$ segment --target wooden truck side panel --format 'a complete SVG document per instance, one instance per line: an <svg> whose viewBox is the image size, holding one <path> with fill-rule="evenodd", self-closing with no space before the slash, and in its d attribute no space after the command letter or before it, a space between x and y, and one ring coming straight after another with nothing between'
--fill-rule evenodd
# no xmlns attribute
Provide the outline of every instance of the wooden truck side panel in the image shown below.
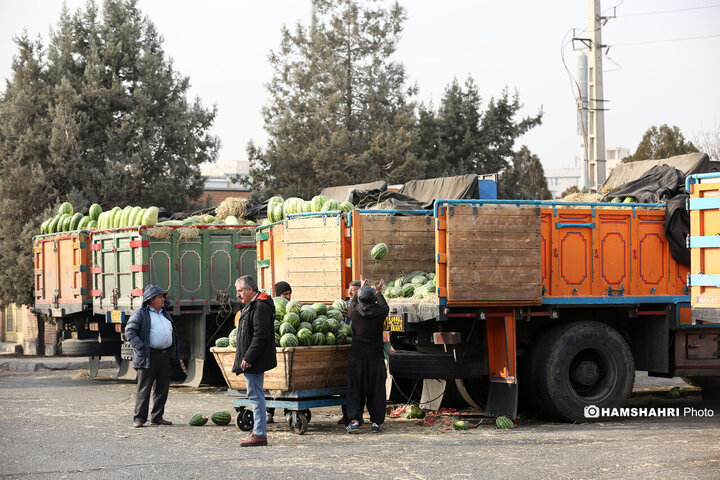
<svg viewBox="0 0 720 480"><path fill-rule="evenodd" d="M90 245L88 232L82 231L64 233L60 235L39 237L34 240L35 310L53 316L61 316L83 311L91 305L89 266L89 253Z"/></svg>

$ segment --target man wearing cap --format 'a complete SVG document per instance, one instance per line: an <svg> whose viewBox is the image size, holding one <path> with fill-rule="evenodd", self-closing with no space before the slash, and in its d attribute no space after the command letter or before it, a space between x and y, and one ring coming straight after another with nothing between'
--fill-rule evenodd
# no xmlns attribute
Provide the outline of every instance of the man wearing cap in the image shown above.
<svg viewBox="0 0 720 480"><path fill-rule="evenodd" d="M375 288L370 287L367 280L361 279L362 285L348 307L353 335L347 370L347 417L350 421L346 428L347 433L356 432L359 428L363 413L363 405L366 405L372 423L371 430L375 434L382 431L381 426L384 422L386 398L385 382L387 373L384 360L383 339L383 327L389 308L381 292L384 285L383 280L375 284Z"/></svg>
<svg viewBox="0 0 720 480"><path fill-rule="evenodd" d="M292 291L291 287L288 282L280 281L275 284L274 289L275 293L275 297L282 297L289 301L291 300Z"/></svg>
<svg viewBox="0 0 720 480"><path fill-rule="evenodd" d="M164 409L168 394L173 362L178 362L176 333L173 321L166 309L166 291L157 285L149 285L144 289L142 307L133 313L125 327L125 338L133 346L132 361L137 373L138 384L134 414L134 428L142 427L148 418L149 403L151 391L154 384L153 403L151 422L156 425L171 425L173 422L163 419Z"/></svg>

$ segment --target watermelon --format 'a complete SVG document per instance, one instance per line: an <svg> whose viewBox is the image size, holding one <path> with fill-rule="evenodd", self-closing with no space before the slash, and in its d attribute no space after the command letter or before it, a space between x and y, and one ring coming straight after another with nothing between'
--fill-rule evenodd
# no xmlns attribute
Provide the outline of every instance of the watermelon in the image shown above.
<svg viewBox="0 0 720 480"><path fill-rule="evenodd" d="M49 222L52 219L47 219L41 223L40 232L42 234L45 234L47 230L47 226Z"/></svg>
<svg viewBox="0 0 720 480"><path fill-rule="evenodd" d="M273 300L275 307L276 313L278 313L283 316L287 313L285 307L288 302L285 298L281 297L274 297Z"/></svg>
<svg viewBox="0 0 720 480"><path fill-rule="evenodd" d="M311 213L313 210L313 205L311 201L303 201L302 204L302 212L305 213Z"/></svg>
<svg viewBox="0 0 720 480"><path fill-rule="evenodd" d="M125 227L129 225L129 216L133 209L133 206L125 206L122 211L120 223L120 227Z"/></svg>
<svg viewBox="0 0 720 480"><path fill-rule="evenodd" d="M138 206L134 206L131 210L128 216L128 226L137 226L141 219L140 216L140 212L142 211L142 207Z"/></svg>
<svg viewBox="0 0 720 480"><path fill-rule="evenodd" d="M420 275L413 277L410 283L414 284L415 285L420 285L425 284L428 280L426 276L424 275Z"/></svg>
<svg viewBox="0 0 720 480"><path fill-rule="evenodd" d="M272 196L268 201L268 206L271 205L278 204L278 203L282 204L284 200L281 196Z"/></svg>
<svg viewBox="0 0 720 480"><path fill-rule="evenodd" d="M115 218L121 214L122 210L120 207L116 206L109 212L107 219L106 228L115 228Z"/></svg>
<svg viewBox="0 0 720 480"><path fill-rule="evenodd" d="M299 317L302 322L307 322L311 323L317 316L316 312L312 306L305 306L300 310Z"/></svg>
<svg viewBox="0 0 720 480"><path fill-rule="evenodd" d="M327 322L323 316L322 318L318 318L312 323L313 329L313 333L324 333L328 332L329 328L329 326Z"/></svg>
<svg viewBox="0 0 720 480"><path fill-rule="evenodd" d="M296 330L290 323L282 323L279 329L279 333L282 337L283 336L287 334L295 334Z"/></svg>
<svg viewBox="0 0 720 480"><path fill-rule="evenodd" d="M61 229L60 231L65 232L70 230L70 226L72 221L72 216L69 214L64 214L61 218L62 222Z"/></svg>
<svg viewBox="0 0 720 480"><path fill-rule="evenodd" d="M434 280L436 276L437 275L433 272L430 272L426 274L426 275L429 280Z"/></svg>
<svg viewBox="0 0 720 480"><path fill-rule="evenodd" d="M325 342L325 338L324 334L320 332L317 332L313 334L312 345L315 346L323 345Z"/></svg>
<svg viewBox="0 0 720 480"><path fill-rule="evenodd" d="M453 423L453 428L456 430L467 430L469 427L469 423L466 421L458 421Z"/></svg>
<svg viewBox="0 0 720 480"><path fill-rule="evenodd" d="M66 214L70 215L72 216L74 212L72 205L68 202L63 202L60 206L58 211L59 215Z"/></svg>
<svg viewBox="0 0 720 480"><path fill-rule="evenodd" d="M237 335L237 327L232 330L228 336L229 340L229 347L235 348L236 347Z"/></svg>
<svg viewBox="0 0 720 480"><path fill-rule="evenodd" d="M378 243L371 249L370 254L373 259L378 260L382 260L386 258L388 253L388 246L384 243Z"/></svg>
<svg viewBox="0 0 720 480"><path fill-rule="evenodd" d="M298 338L292 333L287 333L283 335L282 335L280 339L280 346L283 347L296 347L299 345Z"/></svg>
<svg viewBox="0 0 720 480"><path fill-rule="evenodd" d="M275 343L276 347L279 346L280 346L280 342L281 338L279 334L277 333L275 333Z"/></svg>
<svg viewBox="0 0 720 480"><path fill-rule="evenodd" d="M190 418L189 423L192 426L201 426L206 424L208 420L208 416L204 416L199 412L197 412Z"/></svg>
<svg viewBox="0 0 720 480"><path fill-rule="evenodd" d="M225 224L230 225L239 225L239 222L236 216L231 215L225 218Z"/></svg>
<svg viewBox="0 0 720 480"><path fill-rule="evenodd" d="M325 314L327 310L327 306L323 303L314 303L312 306L314 309L317 315L325 315Z"/></svg>
<svg viewBox="0 0 720 480"><path fill-rule="evenodd" d="M55 233L56 231L58 222L60 217L56 215L50 222L47 226L46 229L46 233Z"/></svg>
<svg viewBox="0 0 720 480"><path fill-rule="evenodd" d="M622 197L616 197L612 199L611 203L622 203Z"/></svg>
<svg viewBox="0 0 720 480"><path fill-rule="evenodd" d="M327 332L325 335L325 344L328 345L332 345L336 344L336 340L335 335L331 332Z"/></svg>
<svg viewBox="0 0 720 480"><path fill-rule="evenodd" d="M410 283L408 283L401 288L401 295L405 297L410 297L414 294L415 286L414 284Z"/></svg>
<svg viewBox="0 0 720 480"><path fill-rule="evenodd" d="M333 309L329 309L328 311L327 309L326 315L329 319L330 318L337 320L338 322L342 322L343 321L343 317L342 313L338 310Z"/></svg>
<svg viewBox="0 0 720 480"><path fill-rule="evenodd" d="M275 320L274 323L274 330L276 334L279 333L280 325L281 327L282 321L280 320Z"/></svg>
<svg viewBox="0 0 720 480"><path fill-rule="evenodd" d="M301 322L299 325L298 330L305 328L311 331L312 333L312 324L309 322Z"/></svg>
<svg viewBox="0 0 720 480"><path fill-rule="evenodd" d="M344 310L347 310L348 306L347 302L345 300L339 299L341 300L336 300L332 305L333 309L337 310L341 312Z"/></svg>
<svg viewBox="0 0 720 480"><path fill-rule="evenodd" d="M285 307L286 313L290 313L299 314L303 305L300 302L295 300L292 300L287 303Z"/></svg>
<svg viewBox="0 0 720 480"><path fill-rule="evenodd" d="M514 423L509 418L504 416L501 416L496 418L495 424L497 429L510 429L514 428Z"/></svg>
<svg viewBox="0 0 720 480"><path fill-rule="evenodd" d="M88 223L87 228L90 229L94 229L98 228L98 225L96 220L92 220Z"/></svg>
<svg viewBox="0 0 720 480"><path fill-rule="evenodd" d="M328 331L332 333L337 333L338 329L340 328L340 324L336 319L332 318L328 318L327 323L328 327Z"/></svg>
<svg viewBox="0 0 720 480"><path fill-rule="evenodd" d="M97 203L91 205L89 209L88 215L91 219L92 220L98 220L100 213L102 213L102 208Z"/></svg>
<svg viewBox="0 0 720 480"><path fill-rule="evenodd" d="M347 335L345 336L351 337L352 335L352 328L350 325L346 324L343 323L340 327L339 331L344 333Z"/></svg>
<svg viewBox="0 0 720 480"><path fill-rule="evenodd" d="M83 213L77 212L71 218L69 229L71 231L77 230L79 224L83 217Z"/></svg>
<svg viewBox="0 0 720 480"><path fill-rule="evenodd" d="M297 338L300 346L308 346L312 345L313 335L312 331L306 328L301 328L297 333Z"/></svg>
<svg viewBox="0 0 720 480"><path fill-rule="evenodd" d="M330 212L339 211L340 209L340 203L336 200L332 199L328 199L323 205L321 209L322 212Z"/></svg>
<svg viewBox="0 0 720 480"><path fill-rule="evenodd" d="M140 225L154 225L158 222L159 209L154 206L150 206L147 210L143 215Z"/></svg>
<svg viewBox="0 0 720 480"><path fill-rule="evenodd" d="M339 205L341 211L348 213L352 211L355 207L354 206L351 202L347 201L343 202Z"/></svg>
<svg viewBox="0 0 720 480"><path fill-rule="evenodd" d="M78 224L77 229L80 229L87 228L91 220L89 216L83 216Z"/></svg>
<svg viewBox="0 0 720 480"><path fill-rule="evenodd" d="M282 322L284 315L276 311L274 314L274 319L277 321Z"/></svg>
<svg viewBox="0 0 720 480"><path fill-rule="evenodd" d="M312 203L312 211L315 212L320 212L322 209L324 205L328 200L326 196L320 195L319 195L314 197L309 201Z"/></svg>
<svg viewBox="0 0 720 480"><path fill-rule="evenodd" d="M281 221L285 218L284 205L283 203L279 203L274 205L273 204L272 212L272 216L267 218L272 222L277 222Z"/></svg>
<svg viewBox="0 0 720 480"><path fill-rule="evenodd" d="M625 198L622 203L635 203L638 201L633 197L629 196Z"/></svg>
<svg viewBox="0 0 720 480"><path fill-rule="evenodd" d="M343 345L347 343L347 336L343 331L339 331L335 333L336 344L339 345Z"/></svg>
<svg viewBox="0 0 720 480"><path fill-rule="evenodd" d="M292 325L293 328L296 329L298 328L300 323L300 319L298 315L295 313L288 313L283 317L283 322Z"/></svg>
<svg viewBox="0 0 720 480"><path fill-rule="evenodd" d="M231 421L231 414L226 411L218 411L220 412L215 412L210 416L211 421L217 425L222 425L220 426L228 425Z"/></svg>
<svg viewBox="0 0 720 480"><path fill-rule="evenodd" d="M221 337L216 340L215 344L216 346L221 348L225 348L229 346L229 338L227 337Z"/></svg>

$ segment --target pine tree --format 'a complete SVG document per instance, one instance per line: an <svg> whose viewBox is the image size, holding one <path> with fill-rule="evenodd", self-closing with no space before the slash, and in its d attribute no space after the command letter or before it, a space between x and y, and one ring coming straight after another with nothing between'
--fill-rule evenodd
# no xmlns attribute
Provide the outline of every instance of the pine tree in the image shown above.
<svg viewBox="0 0 720 480"><path fill-rule="evenodd" d="M379 180L402 181L424 175L424 164L414 156L416 141L414 107L410 100L415 90L407 86L404 67L392 60L406 16L405 10L396 3L384 9L375 0L370 2L315 0L316 13L309 29L299 24L293 29L283 28L280 47L268 56L274 73L267 87L269 100L263 110L265 128L269 136L267 144L261 147L250 141L247 149L251 167L249 184L256 195L265 198L273 194L309 198L323 187Z"/></svg>
<svg viewBox="0 0 720 480"><path fill-rule="evenodd" d="M19 50L13 64L13 74L0 98L0 164L3 174L0 178L0 297L5 302L32 304L32 236L39 233L39 225L62 201L69 200L78 211L85 211L95 201L106 208L116 205L156 205L171 209L182 209L202 193L204 181L200 171L200 164L215 161L220 142L209 133L216 111L204 108L197 99L192 104L186 99L190 80L178 74L162 49L162 41L153 24L140 13L136 0L105 0L101 13L94 1L72 15L64 8L47 48L23 34L15 40Z"/></svg>
<svg viewBox="0 0 720 480"><path fill-rule="evenodd" d="M499 192L499 198L505 199L542 200L551 199L552 196L548 188L547 182L542 165L537 155L531 153L527 146L523 145L517 153L512 157L512 164L500 175L498 188Z"/></svg>
<svg viewBox="0 0 720 480"><path fill-rule="evenodd" d="M669 127L666 123L658 127L652 125L644 134L636 150L633 154L623 158L621 162L626 163L640 160L657 159L662 159L682 154L698 152L698 150L692 142L687 141L677 126Z"/></svg>

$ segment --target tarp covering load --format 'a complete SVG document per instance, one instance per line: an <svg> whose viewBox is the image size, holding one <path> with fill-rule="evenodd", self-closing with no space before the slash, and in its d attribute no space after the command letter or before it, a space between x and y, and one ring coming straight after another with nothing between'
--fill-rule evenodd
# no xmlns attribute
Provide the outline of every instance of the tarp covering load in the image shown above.
<svg viewBox="0 0 720 480"><path fill-rule="evenodd" d="M362 191L367 190L374 190L387 191L387 182L383 181L374 182L352 185L328 187L322 190L321 195L323 195L329 199L333 199L339 202L350 201L356 205L352 198L352 190L358 190Z"/></svg>
<svg viewBox="0 0 720 480"><path fill-rule="evenodd" d="M386 210L421 210L425 208L424 203L401 193L391 191L375 189L376 190L353 190L350 200L357 208L363 209Z"/></svg>
<svg viewBox="0 0 720 480"><path fill-rule="evenodd" d="M608 202L618 197L633 197L639 203L659 203L664 202L673 197L684 192L684 188L685 176L683 172L667 164L663 164L654 166L642 176L635 180L612 189L604 198L604 201Z"/></svg>
<svg viewBox="0 0 720 480"><path fill-rule="evenodd" d="M669 247L672 257L679 263L683 265L690 266L691 261L690 254L690 249L687 247L686 240L690 233L690 220L689 213L686 209L686 202L689 197L686 193L668 200L666 206L666 211L664 224Z"/></svg>
<svg viewBox="0 0 720 480"><path fill-rule="evenodd" d="M478 178L476 174L468 174L459 176L438 178L423 180L413 180L406 183L398 192L424 203L424 208L431 208L435 199L467 199L478 198Z"/></svg>
<svg viewBox="0 0 720 480"><path fill-rule="evenodd" d="M681 171L685 176L696 173L706 173L711 171L711 167L708 155L704 153L692 153L690 154L680 155L664 159L638 161L627 163L622 163L615 167L610 174L603 185L613 188L632 182L639 179L647 172L654 167L660 165L668 165Z"/></svg>

